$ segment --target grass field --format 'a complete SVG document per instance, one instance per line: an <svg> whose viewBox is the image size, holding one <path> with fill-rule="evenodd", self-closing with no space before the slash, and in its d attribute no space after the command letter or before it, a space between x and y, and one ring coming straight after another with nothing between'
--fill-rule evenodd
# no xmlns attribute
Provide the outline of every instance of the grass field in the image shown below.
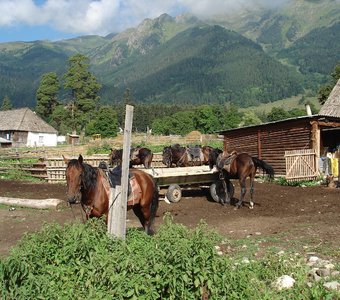
<svg viewBox="0 0 340 300"><path fill-rule="evenodd" d="M304 109L305 107L301 100L302 96L300 95L289 98L269 103L263 104L259 106L255 106L246 108L242 108L239 110L243 112L247 111L262 112L269 113L273 107L278 107L283 108L288 111L289 110L296 108ZM305 97L304 102L308 102L314 105L317 110L321 109L320 108L320 105L316 97Z"/></svg>

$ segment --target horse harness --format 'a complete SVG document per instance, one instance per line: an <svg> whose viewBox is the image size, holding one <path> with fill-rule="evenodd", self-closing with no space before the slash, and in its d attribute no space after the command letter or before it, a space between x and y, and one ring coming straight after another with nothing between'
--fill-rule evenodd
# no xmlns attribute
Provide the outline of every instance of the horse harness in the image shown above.
<svg viewBox="0 0 340 300"><path fill-rule="evenodd" d="M129 172L129 177L128 196L127 203L130 207L140 202L142 195L142 191L140 186L135 176L130 173ZM117 184L113 179L111 175L110 170L103 170L103 174L107 180L104 181L103 184L106 192L108 196L109 199L110 197L110 188L114 188ZM112 204L115 202L119 194L117 194Z"/></svg>

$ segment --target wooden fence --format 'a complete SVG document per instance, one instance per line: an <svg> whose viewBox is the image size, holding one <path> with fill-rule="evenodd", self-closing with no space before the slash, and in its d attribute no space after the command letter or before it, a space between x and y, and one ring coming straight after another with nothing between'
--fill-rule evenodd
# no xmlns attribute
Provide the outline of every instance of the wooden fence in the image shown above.
<svg viewBox="0 0 340 300"><path fill-rule="evenodd" d="M46 165L47 179L49 183L58 183L66 181L65 177L65 173L66 165L62 157L51 157L46 159ZM108 164L109 160L109 156L105 154L103 155L84 156L84 161L94 167L98 167L100 162L104 162ZM154 153L152 164L153 167L166 167L162 162L162 153ZM74 158L78 158L76 157L66 157L69 159ZM143 167L141 166L135 166L138 167Z"/></svg>
<svg viewBox="0 0 340 300"><path fill-rule="evenodd" d="M286 171L286 180L290 181L315 180L317 178L318 172L316 156L315 150L311 149L303 149L297 150L285 151Z"/></svg>

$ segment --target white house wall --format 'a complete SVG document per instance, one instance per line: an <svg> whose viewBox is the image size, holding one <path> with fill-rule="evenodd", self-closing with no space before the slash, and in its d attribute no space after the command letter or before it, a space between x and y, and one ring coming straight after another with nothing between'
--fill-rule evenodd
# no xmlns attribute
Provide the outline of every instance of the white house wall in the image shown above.
<svg viewBox="0 0 340 300"><path fill-rule="evenodd" d="M51 146L57 146L57 136L56 134L44 133L29 132L28 131L27 142L26 146L31 147Z"/></svg>

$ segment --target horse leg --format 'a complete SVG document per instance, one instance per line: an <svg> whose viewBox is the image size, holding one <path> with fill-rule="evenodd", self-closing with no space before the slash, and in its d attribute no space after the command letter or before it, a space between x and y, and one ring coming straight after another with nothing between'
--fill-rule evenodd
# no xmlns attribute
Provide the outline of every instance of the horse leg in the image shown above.
<svg viewBox="0 0 340 300"><path fill-rule="evenodd" d="M133 206L133 210L135 214L138 218L145 231L145 233L149 235L153 235L154 234L154 230L151 228L150 217L149 209L146 207L144 207L139 204Z"/></svg>
<svg viewBox="0 0 340 300"><path fill-rule="evenodd" d="M254 188L254 176L250 176L250 204L249 208L252 209L254 208L253 196Z"/></svg>
<svg viewBox="0 0 340 300"><path fill-rule="evenodd" d="M230 197L229 199L228 189L225 177L224 176L223 171L221 171L219 175L219 177L222 183L224 191L224 197L225 198L221 197L221 204L224 205L230 203Z"/></svg>
<svg viewBox="0 0 340 300"><path fill-rule="evenodd" d="M246 178L242 178L242 179L240 178L241 194L239 201L236 203L236 207L239 208L242 206L244 197L246 193Z"/></svg>
<svg viewBox="0 0 340 300"><path fill-rule="evenodd" d="M145 220L144 216L142 212L142 209L140 204L135 204L133 207L134 214L136 215L140 222L144 229Z"/></svg>

